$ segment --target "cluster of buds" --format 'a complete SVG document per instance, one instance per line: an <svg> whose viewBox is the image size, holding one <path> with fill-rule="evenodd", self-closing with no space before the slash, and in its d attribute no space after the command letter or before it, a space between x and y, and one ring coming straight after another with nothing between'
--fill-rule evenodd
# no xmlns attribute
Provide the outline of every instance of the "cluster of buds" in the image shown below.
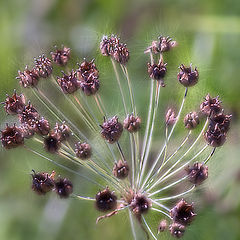
<svg viewBox="0 0 240 240"><path fill-rule="evenodd" d="M114 35L109 36L111 37L105 36L103 36L102 40L100 43L100 50L102 55L107 56L111 56L113 59L121 64L125 65L128 62L129 58L129 51L126 44L120 42L120 38Z"/></svg>
<svg viewBox="0 0 240 240"><path fill-rule="evenodd" d="M32 178L32 190L38 194L40 195L44 195L49 192L52 191L56 192L59 197L62 198L68 198L73 191L73 185L69 179L58 177L55 181L55 171L52 171L51 175L46 172L40 172L36 173L33 169L33 173L31 174Z"/></svg>
<svg viewBox="0 0 240 240"><path fill-rule="evenodd" d="M200 108L201 112L208 116L210 122L207 130L204 134L205 139L210 146L215 147L219 147L223 145L226 140L226 135L230 127L231 115L228 115L224 114L224 110L221 106L221 101L219 101L218 97L212 98L211 98L209 94L205 97L205 102L201 103Z"/></svg>

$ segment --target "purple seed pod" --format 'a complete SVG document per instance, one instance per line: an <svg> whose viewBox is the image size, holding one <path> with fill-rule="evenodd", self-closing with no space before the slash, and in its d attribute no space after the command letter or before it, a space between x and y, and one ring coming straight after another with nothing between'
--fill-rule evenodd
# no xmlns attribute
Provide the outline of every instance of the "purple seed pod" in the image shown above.
<svg viewBox="0 0 240 240"><path fill-rule="evenodd" d="M71 193L72 195L73 189L73 185L71 181L69 179L65 178L57 178L59 179L55 180L55 185L54 189L57 194L60 198L68 198Z"/></svg>
<svg viewBox="0 0 240 240"><path fill-rule="evenodd" d="M38 84L39 78L38 71L34 68L31 70L28 69L28 66L26 66L24 71L23 72L19 71L18 72L18 77L15 78L20 80L19 81L19 82L21 86L25 88L30 87L34 87Z"/></svg>
<svg viewBox="0 0 240 240"><path fill-rule="evenodd" d="M44 78L45 78L49 77L52 73L52 71L53 69L51 60L44 56L44 54L35 59L35 70L38 76Z"/></svg>
<svg viewBox="0 0 240 240"><path fill-rule="evenodd" d="M200 108L201 111L204 115L209 116L211 115L209 114L213 114L214 115L220 113L222 110L221 101L220 101L218 96L214 98L210 97L209 93L205 98L205 100L201 103Z"/></svg>
<svg viewBox="0 0 240 240"><path fill-rule="evenodd" d="M198 115L196 112L191 112L187 114L184 119L184 124L186 128L191 130L192 129L196 128L199 123L200 123Z"/></svg>
<svg viewBox="0 0 240 240"><path fill-rule="evenodd" d="M169 230L172 236L177 238L181 238L184 235L186 227L183 225L175 222L173 223L169 226Z"/></svg>
<svg viewBox="0 0 240 240"><path fill-rule="evenodd" d="M81 143L79 142L75 144L75 152L77 157L83 160L85 160L91 157L92 152L91 147L88 143Z"/></svg>
<svg viewBox="0 0 240 240"><path fill-rule="evenodd" d="M129 166L127 162L120 159L117 163L116 162L113 168L113 175L118 178L120 179L124 179L128 176L129 172Z"/></svg>
<svg viewBox="0 0 240 240"><path fill-rule="evenodd" d="M57 65L61 66L65 66L68 62L70 58L70 55L71 49L67 47L63 46L62 49L55 48L57 49L55 51L50 53L52 58L52 61L56 63Z"/></svg>
<svg viewBox="0 0 240 240"><path fill-rule="evenodd" d="M194 70L192 67L192 64L190 64L190 67L186 67L186 66L182 64L179 68L180 68L180 71L177 76L178 80L183 86L188 87L194 86L198 81L199 78L199 74L197 69L196 66Z"/></svg>
<svg viewBox="0 0 240 240"><path fill-rule="evenodd" d="M190 182L196 185L199 185L208 178L208 167L206 166L202 163L196 162L198 163L194 163L193 166L188 166L186 169L187 175L188 173L188 178Z"/></svg>
<svg viewBox="0 0 240 240"><path fill-rule="evenodd" d="M136 132L140 129L141 121L141 120L137 115L136 117L132 114L128 114L126 118L123 123L123 127L128 131L131 133Z"/></svg>

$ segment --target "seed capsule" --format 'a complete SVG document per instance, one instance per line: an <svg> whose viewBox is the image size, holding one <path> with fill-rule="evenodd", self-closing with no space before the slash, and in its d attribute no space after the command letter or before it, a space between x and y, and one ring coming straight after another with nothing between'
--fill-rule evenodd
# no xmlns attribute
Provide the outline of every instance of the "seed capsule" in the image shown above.
<svg viewBox="0 0 240 240"><path fill-rule="evenodd" d="M150 78L157 80L162 80L162 82L164 77L165 77L167 70L166 65L168 64L166 63L160 62L159 64L155 64L155 63L151 65L152 64L148 63L148 71Z"/></svg>
<svg viewBox="0 0 240 240"><path fill-rule="evenodd" d="M167 228L168 227L168 223L167 220L163 219L165 220L160 221L159 225L158 226L158 234L160 232L164 232Z"/></svg>
<svg viewBox="0 0 240 240"><path fill-rule="evenodd" d="M102 55L106 56L113 55L115 46L119 44L119 41L120 39L113 35L110 35L112 36L108 38L108 36L103 36L103 37L100 43L100 50L102 54Z"/></svg>
<svg viewBox="0 0 240 240"><path fill-rule="evenodd" d="M169 230L172 236L177 238L181 238L184 235L185 231L185 226L181 224L177 223L173 223L169 226Z"/></svg>
<svg viewBox="0 0 240 240"><path fill-rule="evenodd" d="M211 98L209 94L205 97L205 101L202 102L200 106L200 109L203 114L207 116L211 116L209 115L212 114L214 115L220 113L222 110L221 101L220 101L218 96L214 98Z"/></svg>
<svg viewBox="0 0 240 240"><path fill-rule="evenodd" d="M129 166L127 162L120 159L117 163L116 162L113 168L113 175L116 177L120 179L123 179L127 177L129 172Z"/></svg>
<svg viewBox="0 0 240 240"><path fill-rule="evenodd" d="M208 178L208 167L201 163L197 163L199 162L195 163L194 164L194 165L190 167L189 165L186 169L188 176L189 181L194 184L199 185Z"/></svg>
<svg viewBox="0 0 240 240"><path fill-rule="evenodd" d="M140 129L141 121L141 120L137 115L136 117L132 114L128 114L126 119L124 120L123 125L124 128L131 133L136 132Z"/></svg>
<svg viewBox="0 0 240 240"><path fill-rule="evenodd" d="M233 116L229 115L225 115L224 113L219 113L221 114L213 115L210 119L210 121L209 128L214 129L216 125L217 125L220 131L224 133L227 133L230 127L231 117Z"/></svg>
<svg viewBox="0 0 240 240"><path fill-rule="evenodd" d="M7 95L7 97L4 103L5 105L4 107L6 112L9 114L13 115L14 114L19 114L24 110L25 104L25 98L23 94L19 95L18 96L15 90L14 93L11 97Z"/></svg>
<svg viewBox="0 0 240 240"><path fill-rule="evenodd" d="M218 124L217 124L213 127L209 127L207 131L205 132L204 137L208 144L213 147L219 147L223 145L225 143L226 139L226 133L222 132L220 128L219 129Z"/></svg>
<svg viewBox="0 0 240 240"><path fill-rule="evenodd" d="M73 189L73 185L69 179L65 178L58 178L55 182L55 189L54 189L61 199L62 198L68 198L71 193L72 195Z"/></svg>
<svg viewBox="0 0 240 240"><path fill-rule="evenodd" d="M61 77L57 77L57 79L58 83L61 88L63 92L63 93L67 94L71 94L78 90L79 86L79 82L76 75L76 72L72 70L70 74L68 75L67 75L62 71L63 76L60 78Z"/></svg>
<svg viewBox="0 0 240 240"><path fill-rule="evenodd" d="M184 124L187 129L192 129L196 128L199 123L199 118L197 113L195 112L191 112L185 116L184 120Z"/></svg>
<svg viewBox="0 0 240 240"><path fill-rule="evenodd" d="M77 157L83 160L90 158L92 153L91 147L90 145L86 143L82 143L78 142L79 143L75 144L75 152Z"/></svg>
<svg viewBox="0 0 240 240"><path fill-rule="evenodd" d="M41 119L36 122L36 132L40 134L41 135L48 135L48 134L50 130L50 126L48 120L46 120L46 119L42 117Z"/></svg>
<svg viewBox="0 0 240 240"><path fill-rule="evenodd" d="M121 64L125 65L128 61L130 56L129 55L129 51L126 44L120 43L119 44L115 46L113 56L114 60L115 60Z"/></svg>
<svg viewBox="0 0 240 240"><path fill-rule="evenodd" d="M55 134L50 134L49 136L44 139L44 146L46 150L47 151L51 153L53 153L57 152L60 148L61 147L61 143L58 138Z"/></svg>
<svg viewBox="0 0 240 240"><path fill-rule="evenodd" d="M116 142L121 136L123 129L122 123L118 122L118 118L119 117L115 116L110 119L106 120L105 120L101 127L102 128L101 133L102 137L106 139L111 144Z"/></svg>
<svg viewBox="0 0 240 240"><path fill-rule="evenodd" d="M12 127L7 125L5 129L0 133L2 133L1 140L3 147L6 147L4 148L9 149L17 147L20 145L22 145L24 142L23 132L21 128L17 127L14 124Z"/></svg>
<svg viewBox="0 0 240 240"><path fill-rule="evenodd" d="M52 73L52 71L53 69L51 60L44 56L44 54L40 56L36 59L35 60L35 68L36 72L39 77L45 78L49 77Z"/></svg>
<svg viewBox="0 0 240 240"><path fill-rule="evenodd" d="M48 192L52 190L54 186L54 177L55 173L54 170L50 176L47 172L42 172L36 173L33 169L33 174L31 174L32 178L32 190L38 194L40 195L44 195Z"/></svg>
<svg viewBox="0 0 240 240"><path fill-rule="evenodd" d="M18 77L15 78L20 80L19 81L19 82L21 86L25 88L30 87L35 87L38 83L39 78L38 71L34 68L31 70L28 69L28 66L26 66L24 71L23 72L19 71L18 72Z"/></svg>
<svg viewBox="0 0 240 240"><path fill-rule="evenodd" d="M174 124L177 120L177 116L176 118L175 113L171 108L169 109L168 110L165 117L165 121L166 125L170 126Z"/></svg>
<svg viewBox="0 0 240 240"><path fill-rule="evenodd" d="M70 128L68 127L69 126L64 123L66 122L61 123L63 124L56 123L56 125L55 126L52 134L60 141L64 141L68 139L70 136L70 132L71 134Z"/></svg>
<svg viewBox="0 0 240 240"><path fill-rule="evenodd" d="M107 211L116 209L117 205L117 198L113 191L111 192L108 187L102 191L98 192L96 196L96 206L97 210L104 212Z"/></svg>
<svg viewBox="0 0 240 240"><path fill-rule="evenodd" d="M57 65L64 66L67 64L70 58L70 53L71 49L64 46L62 49L56 49L55 52L51 52L51 56L54 63L55 62Z"/></svg>
<svg viewBox="0 0 240 240"><path fill-rule="evenodd" d="M199 75L198 71L196 67L195 67L194 71L192 68L192 64L191 63L190 67L186 67L186 66L182 64L179 68L180 68L180 71L177 76L178 80L183 86L187 87L194 86L198 81Z"/></svg>
<svg viewBox="0 0 240 240"><path fill-rule="evenodd" d="M140 216L142 214L147 213L147 212L152 205L151 201L146 196L142 194L135 194L130 205L131 210L132 210L135 215Z"/></svg>
<svg viewBox="0 0 240 240"><path fill-rule="evenodd" d="M193 204L189 204L184 200L183 199L177 203L170 211L170 214L174 222L176 222L185 226L186 225L190 224L193 220L194 216L196 216L195 212L194 214Z"/></svg>

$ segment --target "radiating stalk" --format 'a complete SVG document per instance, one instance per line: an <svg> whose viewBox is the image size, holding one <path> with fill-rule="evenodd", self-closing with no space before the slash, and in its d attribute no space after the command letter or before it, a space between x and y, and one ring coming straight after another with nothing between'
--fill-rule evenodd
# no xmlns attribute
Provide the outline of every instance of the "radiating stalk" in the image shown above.
<svg viewBox="0 0 240 240"><path fill-rule="evenodd" d="M163 211L159 209L153 208L152 206L151 210L156 211L163 214L168 217L168 218L172 220L171 216Z"/></svg>
<svg viewBox="0 0 240 240"><path fill-rule="evenodd" d="M151 229L147 223L143 215L142 218L144 222L144 223L146 226L148 230L154 239L157 240L157 239L153 233Z"/></svg>

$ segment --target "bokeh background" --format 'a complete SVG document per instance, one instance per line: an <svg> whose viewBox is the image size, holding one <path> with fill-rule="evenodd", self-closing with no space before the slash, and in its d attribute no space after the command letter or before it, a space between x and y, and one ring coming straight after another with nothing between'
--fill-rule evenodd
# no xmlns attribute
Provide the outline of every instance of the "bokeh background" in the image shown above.
<svg viewBox="0 0 240 240"><path fill-rule="evenodd" d="M197 89L192 91L191 95L193 102L187 107L197 107L202 98L208 92L214 95L220 95L225 107L225 111L233 113L233 120L227 143L215 154L214 161L210 163L210 178L204 186L205 190L195 201L201 202L198 212L198 216L186 233L184 239L240 239L240 196L239 125L240 103L239 98L240 84L239 77L240 55L240 4L238 0L170 0L64 0L0 0L0 100L4 101L6 92L10 94L14 88L19 88L16 78L18 69L23 69L26 64L32 64L32 58L44 52L48 53L56 43L58 45L65 44L73 49L73 59L72 66L84 57L91 58L96 57L96 61L103 71L101 76L105 81L105 85L111 85L113 74L104 60L100 59L98 49L98 42L102 35L108 33L118 33L128 45L131 53L131 59L129 63L130 74L136 85L137 98L140 111L145 112L144 104L145 98L141 90L147 81L146 66L148 59L143 53L144 49L161 34L171 36L179 42L179 46L171 56L167 55L168 66L176 66L169 73L167 83L169 87L165 95L164 101L174 103L180 94L177 88L171 87L176 80L177 66L182 63L198 65L200 73L200 80ZM39 158L27 153L22 149L7 151L0 147L0 240L33 240L44 239L48 240L79 239L132 239L127 215L116 216L95 226L95 220L98 215L92 204L71 199L67 201L63 201L52 195L42 198L30 192L31 169L48 170L54 169L58 172L75 179L78 188L84 191L86 184L81 184L81 180ZM0 112L0 128L3 129L6 122L14 122L13 118L6 116L2 106ZM111 101L115 92L110 92L105 97L107 101Z"/></svg>

